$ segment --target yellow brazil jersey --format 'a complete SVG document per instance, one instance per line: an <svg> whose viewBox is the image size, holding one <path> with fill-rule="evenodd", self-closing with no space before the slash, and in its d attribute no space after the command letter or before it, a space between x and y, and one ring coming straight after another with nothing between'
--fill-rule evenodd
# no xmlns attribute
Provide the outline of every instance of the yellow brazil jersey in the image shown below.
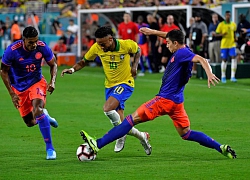
<svg viewBox="0 0 250 180"><path fill-rule="evenodd" d="M223 36L221 42L221 49L236 47L235 40L235 32L237 27L235 23L233 22L228 23L225 21L221 22L220 22L216 30L216 33L221 34L225 34L225 33L227 34Z"/></svg>
<svg viewBox="0 0 250 180"><path fill-rule="evenodd" d="M112 51L104 52L101 48L97 43L94 43L89 50L84 56L84 60L91 61L93 61L98 55L102 63L105 75L105 87L108 88L112 87L119 84L126 84L132 87L134 87L134 78L133 78L131 73L130 58L130 54L134 54L138 51L138 47L137 43L131 40L127 40L117 39L115 40L116 44L116 47L114 51Z"/></svg>

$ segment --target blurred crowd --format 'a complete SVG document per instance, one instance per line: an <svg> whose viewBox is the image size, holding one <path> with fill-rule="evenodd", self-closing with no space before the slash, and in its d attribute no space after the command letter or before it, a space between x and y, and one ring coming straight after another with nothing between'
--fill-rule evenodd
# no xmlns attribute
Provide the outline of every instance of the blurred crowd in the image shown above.
<svg viewBox="0 0 250 180"><path fill-rule="evenodd" d="M96 9L124 7L142 7L161 6L184 5L203 6L214 7L223 3L228 2L246 2L249 0L38 0L35 2L42 2L44 3L46 8L48 8L54 5L58 7L59 9L63 10L65 6L68 6L68 4L72 4L75 7L70 9L76 14L77 9ZM0 0L0 9L3 8L15 8L18 10L16 11L26 12L26 8L25 3L28 2L32 2L32 0Z"/></svg>
<svg viewBox="0 0 250 180"><path fill-rule="evenodd" d="M215 37L217 27L220 22L217 14L213 14L209 24L204 23L201 14L196 13L194 17L190 18L190 27L180 27L180 22L177 21L174 16L170 14L165 17L156 16L155 13L142 16L138 16L136 20L132 20L129 13L123 14L123 21L115 26L114 32L118 38L127 39L132 39L138 43L142 50L142 55L140 65L141 75L143 76L146 71L150 73L157 72L164 72L167 62L172 55L166 47L166 40L150 36L148 37L139 33L139 28L144 27L148 27L168 32L173 29L182 29L186 35L186 42L194 52L208 59L213 63L221 63L222 59L220 55L221 37ZM77 36L79 29L76 20L77 10L90 8L97 9L122 7L149 6L187 5L202 6L204 5L215 6L220 4L225 1L215 0L90 0L44 0L40 2L46 3L46 8L51 8L54 4L61 10L60 15L53 20L51 28L53 34L57 35L58 41L51 45L55 55L66 52L76 52L78 40ZM11 43L22 38L21 33L24 28L29 25L36 25L37 29L40 20L38 15L34 12L29 12L23 17L14 17L13 20L8 17L4 20L0 20L0 36L2 39L1 47L4 49ZM250 24L244 15L240 14L238 22L235 31L237 35L234 40L237 45L237 53L234 59L238 62L250 62L250 43L248 34L243 32L242 28L249 29ZM95 30L99 27L98 15L93 13L81 26L81 31L82 57L95 41L94 34ZM25 4L30 0L0 0L0 8L20 8L25 9ZM68 22L67 26L62 27L60 18L68 18ZM196 74L196 68L194 65L193 74Z"/></svg>

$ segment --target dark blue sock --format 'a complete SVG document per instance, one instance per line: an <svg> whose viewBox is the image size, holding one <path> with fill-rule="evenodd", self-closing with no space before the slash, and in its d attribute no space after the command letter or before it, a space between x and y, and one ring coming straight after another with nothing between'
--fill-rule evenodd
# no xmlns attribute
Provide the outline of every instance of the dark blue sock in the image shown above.
<svg viewBox="0 0 250 180"><path fill-rule="evenodd" d="M200 145L210 148L215 149L219 152L221 153L220 144L210 137L205 134L201 132L190 130L186 133L187 134L182 135L182 139L192 141L198 142Z"/></svg>
<svg viewBox="0 0 250 180"><path fill-rule="evenodd" d="M143 72L145 72L144 63L142 55L140 58L140 64L141 72L145 73Z"/></svg>
<svg viewBox="0 0 250 180"><path fill-rule="evenodd" d="M114 127L107 133L101 138L99 139L97 139L97 145L99 149L112 142L117 139L122 137L128 133L134 125L132 116L130 115L126 117L120 125Z"/></svg>
<svg viewBox="0 0 250 180"><path fill-rule="evenodd" d="M148 57L148 56L145 57L149 71L152 71L152 69L149 58Z"/></svg>
<svg viewBox="0 0 250 180"><path fill-rule="evenodd" d="M52 144L51 132L49 120L47 116L43 113L42 114L36 117L36 119L39 125L40 131L44 139L44 141L46 144L46 150L50 149L54 150L54 148Z"/></svg>

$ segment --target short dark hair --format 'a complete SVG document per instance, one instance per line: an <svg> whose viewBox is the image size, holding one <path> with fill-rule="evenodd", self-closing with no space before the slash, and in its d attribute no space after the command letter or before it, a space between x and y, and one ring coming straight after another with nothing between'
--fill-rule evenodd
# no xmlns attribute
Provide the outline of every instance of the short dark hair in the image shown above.
<svg viewBox="0 0 250 180"><path fill-rule="evenodd" d="M229 11L224 12L227 14L232 12L228 10Z"/></svg>
<svg viewBox="0 0 250 180"><path fill-rule="evenodd" d="M180 44L184 44L184 35L182 31L177 29L176 29L169 31L166 36L166 38L169 38L172 42L176 41Z"/></svg>
<svg viewBox="0 0 250 180"><path fill-rule="evenodd" d="M200 17L201 18L202 17L201 13L195 13L195 16L193 17Z"/></svg>
<svg viewBox="0 0 250 180"><path fill-rule="evenodd" d="M113 32L111 28L112 27L105 26L101 26L103 27L98 28L95 33L95 37L98 38L103 38L109 35L113 36Z"/></svg>
<svg viewBox="0 0 250 180"><path fill-rule="evenodd" d="M23 37L26 38L32 38L38 36L38 31L36 30L37 29L32 26L30 26L26 27L23 31Z"/></svg>

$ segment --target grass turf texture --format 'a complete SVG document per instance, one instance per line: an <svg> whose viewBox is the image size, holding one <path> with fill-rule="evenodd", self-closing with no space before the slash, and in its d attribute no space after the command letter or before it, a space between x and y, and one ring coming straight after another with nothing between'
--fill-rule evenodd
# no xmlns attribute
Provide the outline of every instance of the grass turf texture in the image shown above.
<svg viewBox="0 0 250 180"><path fill-rule="evenodd" d="M126 180L141 179L175 179L179 180L196 179L248 179L250 162L249 147L249 135L250 79L239 79L237 83L232 83L220 84L210 89L207 88L207 81L192 78L186 88L185 93L185 107L191 121L191 129L202 131L221 143L228 143L236 151L238 158L233 160L228 159L214 150L203 147L196 143L182 140L178 135L169 117L165 116L158 118L153 121L135 126L142 131L149 131L151 138L150 142L153 149L151 156L146 155L138 140L128 135L124 150L119 153L113 153L114 142L100 150L95 161L89 162L79 162L76 157L76 148L83 142L79 134L80 129L86 130L92 136L100 137L112 127L107 117L103 114L104 94L104 76L101 68L92 68L88 67L72 75L66 75L62 78L60 74L64 67L59 67L55 93L47 96L47 108L51 116L58 120L60 126L56 129L52 128L53 141L57 154L57 160L51 161L46 160L45 146L38 126L31 128L26 127L12 103L9 95L3 83L0 83L0 112L1 116L0 123L0 176L0 180L15 179L67 179L71 180L76 179L122 179ZM147 74L143 77L137 77L135 90L133 95L126 103L125 115L131 113L142 103L154 97L160 87L162 74ZM43 67L43 73L48 81L49 75L49 67Z"/></svg>

